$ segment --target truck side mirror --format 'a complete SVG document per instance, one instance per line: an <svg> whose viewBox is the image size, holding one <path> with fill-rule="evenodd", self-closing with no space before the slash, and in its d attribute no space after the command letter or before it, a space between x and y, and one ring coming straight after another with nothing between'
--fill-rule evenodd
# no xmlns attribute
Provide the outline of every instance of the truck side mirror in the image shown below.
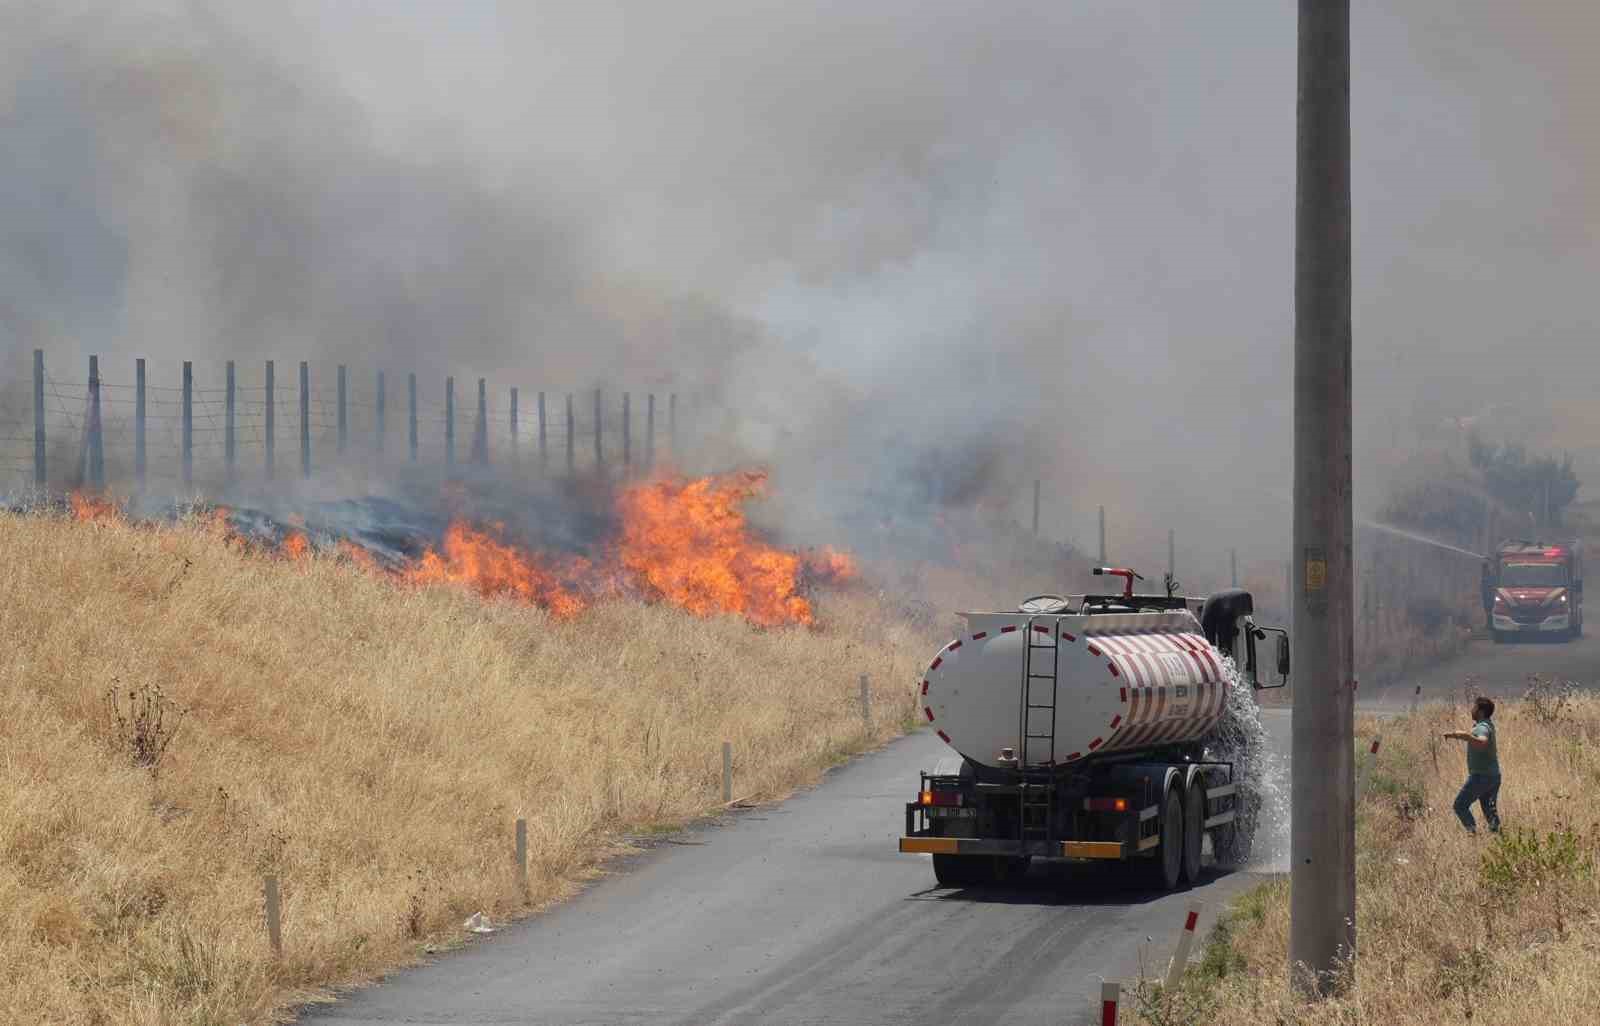
<svg viewBox="0 0 1600 1026"><path fill-rule="evenodd" d="M1277 668L1280 676L1286 678L1290 675L1291 653L1289 637L1285 634L1281 634L1277 640Z"/></svg>

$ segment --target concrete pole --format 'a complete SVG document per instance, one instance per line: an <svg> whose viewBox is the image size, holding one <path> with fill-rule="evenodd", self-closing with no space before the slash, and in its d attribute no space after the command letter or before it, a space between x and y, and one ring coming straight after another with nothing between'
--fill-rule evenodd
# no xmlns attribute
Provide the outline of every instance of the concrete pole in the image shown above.
<svg viewBox="0 0 1600 1026"><path fill-rule="evenodd" d="M1175 563L1175 529L1169 529L1169 549L1168 574L1175 578L1176 574Z"/></svg>
<svg viewBox="0 0 1600 1026"><path fill-rule="evenodd" d="M1102 504L1099 508L1099 563L1104 566L1107 562L1106 533L1106 519L1105 508Z"/></svg>
<svg viewBox="0 0 1600 1026"><path fill-rule="evenodd" d="M1237 553L1237 549L1230 549L1230 565L1231 587L1238 588Z"/></svg>
<svg viewBox="0 0 1600 1026"><path fill-rule="evenodd" d="M1298 565L1293 668L1304 693L1293 704L1290 968L1292 986L1309 996L1327 995L1349 981L1336 975L1340 964L1353 958L1355 942L1352 433L1351 394L1351 254L1349 0L1299 0L1297 131L1294 548Z"/></svg>

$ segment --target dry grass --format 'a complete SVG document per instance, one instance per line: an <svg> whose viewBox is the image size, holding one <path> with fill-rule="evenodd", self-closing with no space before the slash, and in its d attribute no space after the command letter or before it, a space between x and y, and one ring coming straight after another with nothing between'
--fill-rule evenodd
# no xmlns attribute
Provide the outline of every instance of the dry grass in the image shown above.
<svg viewBox="0 0 1600 1026"><path fill-rule="evenodd" d="M817 629L758 630L734 618L699 620L671 609L614 603L562 624L534 609L484 602L450 590L402 590L330 559L294 564L236 554L199 527L161 530L0 515L0 967L0 1022L225 1025L269 1019L293 1002L415 959L429 945L451 942L471 912L510 917L569 894L632 835L673 828L720 805L722 739L734 742L735 797L772 798L816 779L825 767L903 730L915 711L914 679L929 651L928 638L888 618L866 594L827 596ZM270 872L283 879L285 957L271 959L262 925L262 877ZM513 821L529 819L531 888L524 898L512 874ZM158 756L129 710L165 711L164 732L187 709L176 735ZM875 727L868 737L858 717L858 673L874 679Z"/></svg>
<svg viewBox="0 0 1600 1026"><path fill-rule="evenodd" d="M1190 1004L1190 1015L1153 1013L1133 1021L1161 1026L1188 1024L1344 1026L1449 1026L1469 1022L1600 1022L1600 873L1600 816L1589 799L1600 783L1600 699L1580 697L1562 706L1552 701L1505 703L1496 713L1505 786L1499 804L1506 831L1498 840L1481 829L1475 838L1463 832L1450 807L1465 774L1462 743L1434 741L1444 730L1466 728L1467 703L1429 706L1415 716L1384 724L1382 752L1358 808L1358 970L1348 996L1310 1008L1293 1001L1287 988L1288 883L1273 881L1241 901L1190 977L1181 1004ZM1369 739L1374 723L1360 729Z"/></svg>

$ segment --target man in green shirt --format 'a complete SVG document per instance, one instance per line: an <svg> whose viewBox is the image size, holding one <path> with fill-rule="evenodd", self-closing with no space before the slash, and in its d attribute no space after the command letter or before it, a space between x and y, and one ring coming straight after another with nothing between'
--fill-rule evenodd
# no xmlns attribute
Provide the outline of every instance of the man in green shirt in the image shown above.
<svg viewBox="0 0 1600 1026"><path fill-rule="evenodd" d="M1492 721L1495 705L1488 697L1479 697L1474 701L1473 711L1474 727L1469 731L1445 732L1444 739L1466 741L1468 778L1454 803L1454 810L1469 833L1476 833L1476 824L1470 808L1475 801L1480 804L1491 832L1498 833L1501 825L1497 809L1497 799L1501 784L1495 729Z"/></svg>

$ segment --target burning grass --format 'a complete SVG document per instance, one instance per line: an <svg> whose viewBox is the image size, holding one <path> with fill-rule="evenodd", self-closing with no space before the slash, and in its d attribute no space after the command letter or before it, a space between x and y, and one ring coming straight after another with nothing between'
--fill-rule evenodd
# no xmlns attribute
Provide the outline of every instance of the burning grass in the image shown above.
<svg viewBox="0 0 1600 1026"><path fill-rule="evenodd" d="M463 588L399 588L348 559L314 553L294 563L241 550L201 519L178 527L136 528L109 516L84 525L47 517L0 516L0 753L0 1022L24 1024L229 1024L260 1020L333 984L366 979L457 937L467 915L512 916L569 894L634 835L673 828L718 807L721 741L733 741L736 797L772 798L815 779L825 766L903 730L915 709L912 679L931 642L858 591L832 596L810 612L815 627L758 628L739 615L698 616L672 605L617 598L567 620L520 601L485 602ZM262 876L282 878L285 957L271 959L262 925ZM510 872L514 822L529 819L531 893L524 899ZM875 681L873 734L864 733L855 701L858 673Z"/></svg>
<svg viewBox="0 0 1600 1026"><path fill-rule="evenodd" d="M1449 1026L1469 1022L1600 1022L1600 991L1594 973L1600 943L1600 818L1587 798L1600 783L1600 699L1575 696L1558 705L1546 700L1502 703L1496 714L1505 787L1499 803L1505 831L1498 839L1482 830L1479 837L1466 836L1450 808L1465 773L1462 744L1436 740L1442 732L1466 726L1466 703L1425 707L1416 716L1384 723L1382 753L1358 807L1358 880L1359 972L1347 997L1312 1007L1295 1004L1287 990L1288 884L1282 880L1267 884L1236 904L1224 928L1212 938L1204 963L1189 972L1187 1004L1205 1013L1180 1019L1153 1013L1133 1022L1278 1026L1285 1022L1312 1026ZM1359 730L1370 740L1373 722Z"/></svg>
<svg viewBox="0 0 1600 1026"><path fill-rule="evenodd" d="M576 617L596 601L624 597L666 602L701 616L735 613L761 626L814 623L812 600L804 593L810 585L849 581L859 573L850 555L827 548L805 553L785 551L759 538L747 522L743 506L765 494L767 474L754 470L689 480L661 477L626 485L613 500L618 529L587 555L542 552L517 543L500 523L483 524L459 515L417 556L393 566L355 540L329 533L319 547L300 518L266 528L240 526L232 509L213 507L203 519L235 546L299 561L321 548L406 585L456 585L490 598L507 598L538 606L561 618ZM120 522L125 516L115 499L75 493L69 497L72 515L81 522Z"/></svg>

